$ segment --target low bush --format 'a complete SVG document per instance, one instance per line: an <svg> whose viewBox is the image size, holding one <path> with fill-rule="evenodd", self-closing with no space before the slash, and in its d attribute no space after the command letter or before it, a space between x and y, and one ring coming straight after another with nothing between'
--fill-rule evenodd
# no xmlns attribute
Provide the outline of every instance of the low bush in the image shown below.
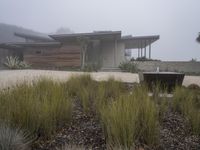
<svg viewBox="0 0 200 150"><path fill-rule="evenodd" d="M138 72L138 69L135 63L133 62L124 62L120 64L119 67L122 71L134 73Z"/></svg>
<svg viewBox="0 0 200 150"><path fill-rule="evenodd" d="M147 58L143 56L144 57L140 57L136 58L136 61L162 61L160 60L155 59Z"/></svg>
<svg viewBox="0 0 200 150"><path fill-rule="evenodd" d="M192 128L192 132L193 130L194 134L196 134L200 135L200 90L193 90L181 87L176 87L175 91L174 92L173 108L178 111L180 112L188 118L191 123Z"/></svg>
<svg viewBox="0 0 200 150"><path fill-rule="evenodd" d="M84 72L97 72L99 68L100 68L98 64L94 63L89 63L85 65L83 69Z"/></svg>
<svg viewBox="0 0 200 150"><path fill-rule="evenodd" d="M90 113L91 111L99 118L102 123L105 133L108 145L125 149L133 148L136 141L152 146L157 143L158 133L158 122L159 118L158 115L157 102L152 100L148 95L147 88L144 86L137 86L130 92L122 82L116 81L112 78L107 81L95 82L90 75L86 74L84 75L71 77L67 82L61 83L55 82L49 79L42 78L36 82L32 82L31 84L24 83L11 88L0 91L0 119L9 123L13 126L21 127L39 136L44 136L49 137L54 132L55 132L58 126L70 121L72 111L72 102L79 101L86 113ZM74 102L73 106L77 106Z"/></svg>
<svg viewBox="0 0 200 150"><path fill-rule="evenodd" d="M105 132L107 136L108 142L114 145L122 145L129 148L134 145L135 141L139 140L149 145L153 145L157 143L158 131L158 114L155 103L151 101L147 93L147 90L143 87L138 87L136 88L135 88L132 95L127 95L121 96L116 100L109 105L105 105L101 110L101 117L103 124L105 128Z"/></svg>
<svg viewBox="0 0 200 150"><path fill-rule="evenodd" d="M3 150L28 150L29 148L30 143L32 142L33 138L28 132L23 131L18 128L13 128L6 124L1 122L0 125L0 149Z"/></svg>
<svg viewBox="0 0 200 150"><path fill-rule="evenodd" d="M11 88L6 90L0 91L0 117L2 120L10 122L14 126L18 126L28 130L34 134L40 135L47 136L51 135L55 130L57 126L69 121L71 117L72 106L71 101L64 87L62 84L55 82L49 79L42 78L39 80L30 84L24 83Z"/></svg>
<svg viewBox="0 0 200 150"><path fill-rule="evenodd" d="M4 63L5 66L10 69L26 69L31 68L31 65L23 61L19 60L19 58L15 56L16 57L9 56L11 57L6 57L6 61Z"/></svg>

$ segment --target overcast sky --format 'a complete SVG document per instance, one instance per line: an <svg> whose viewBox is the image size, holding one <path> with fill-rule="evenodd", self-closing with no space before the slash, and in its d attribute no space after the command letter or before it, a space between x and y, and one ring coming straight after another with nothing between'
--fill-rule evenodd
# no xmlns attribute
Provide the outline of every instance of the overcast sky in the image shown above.
<svg viewBox="0 0 200 150"><path fill-rule="evenodd" d="M152 57L157 59L168 60L190 60L193 58L200 60L200 45L195 40L200 30L200 0L0 0L0 22L3 23L12 24L35 30L40 32L49 33L53 32L61 27L67 27L76 32L89 32L95 30L121 30L123 34L131 34L136 36L141 35L160 35L160 40L152 45Z"/></svg>

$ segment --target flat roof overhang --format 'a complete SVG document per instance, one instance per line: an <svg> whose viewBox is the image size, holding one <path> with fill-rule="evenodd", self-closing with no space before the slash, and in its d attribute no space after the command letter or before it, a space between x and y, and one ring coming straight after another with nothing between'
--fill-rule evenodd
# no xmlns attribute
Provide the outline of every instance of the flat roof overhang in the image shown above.
<svg viewBox="0 0 200 150"><path fill-rule="evenodd" d="M15 43L4 43L0 44L0 48L8 49L12 50L13 49L21 49L29 47L39 47L37 48L42 47L60 47L61 45L61 43L59 42L28 42L30 43L24 42L17 42Z"/></svg>
<svg viewBox="0 0 200 150"><path fill-rule="evenodd" d="M10 50L15 50L22 49L22 47L17 45L13 45L6 43L1 43L0 46L0 48Z"/></svg>
<svg viewBox="0 0 200 150"><path fill-rule="evenodd" d="M120 39L121 37L121 31L104 31L106 32L101 31L103 32L99 32L83 33L67 34L52 35L48 35L52 38L57 41L64 42L78 41L77 40L77 38L82 37L86 37L92 40L105 40Z"/></svg>
<svg viewBox="0 0 200 150"><path fill-rule="evenodd" d="M135 37L130 36L126 37L122 37L120 41L124 43L125 45L125 49L131 49L144 48L158 40L161 37L158 35L153 35L151 36L133 36Z"/></svg>
<svg viewBox="0 0 200 150"><path fill-rule="evenodd" d="M50 42L55 40L52 39L48 36L41 36L28 34L15 32L14 35L19 37L31 40L41 42Z"/></svg>

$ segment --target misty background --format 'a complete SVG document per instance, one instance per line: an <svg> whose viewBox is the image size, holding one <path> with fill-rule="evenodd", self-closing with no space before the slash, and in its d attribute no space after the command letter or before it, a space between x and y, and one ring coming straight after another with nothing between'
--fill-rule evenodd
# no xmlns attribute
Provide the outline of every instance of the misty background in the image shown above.
<svg viewBox="0 0 200 150"><path fill-rule="evenodd" d="M200 31L200 0L0 0L0 38L5 38L1 42L12 37L1 36L8 32L15 31L16 28L24 31L25 29L29 33L46 35L44 34L83 32L89 32L101 30L121 30L123 35L130 34L134 36L153 35L160 35L160 39L152 45L152 56L154 59L169 60L188 60L195 59L200 60L200 44L195 41ZM14 26L10 26L6 24L16 25ZM134 53L138 53L136 49Z"/></svg>

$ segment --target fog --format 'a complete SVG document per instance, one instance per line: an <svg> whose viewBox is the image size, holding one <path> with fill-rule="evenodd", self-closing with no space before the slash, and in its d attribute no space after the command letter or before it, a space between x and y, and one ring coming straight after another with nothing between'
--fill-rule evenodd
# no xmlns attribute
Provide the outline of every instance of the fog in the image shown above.
<svg viewBox="0 0 200 150"><path fill-rule="evenodd" d="M0 22L3 23L12 24L35 30L40 32L51 33L61 27L67 27L76 32L90 32L94 30L121 30L123 34L131 34L135 36L142 35L160 35L160 39L152 45L152 57L156 59L169 60L190 60L193 58L200 60L200 44L195 41L200 31L200 0L0 0Z"/></svg>

